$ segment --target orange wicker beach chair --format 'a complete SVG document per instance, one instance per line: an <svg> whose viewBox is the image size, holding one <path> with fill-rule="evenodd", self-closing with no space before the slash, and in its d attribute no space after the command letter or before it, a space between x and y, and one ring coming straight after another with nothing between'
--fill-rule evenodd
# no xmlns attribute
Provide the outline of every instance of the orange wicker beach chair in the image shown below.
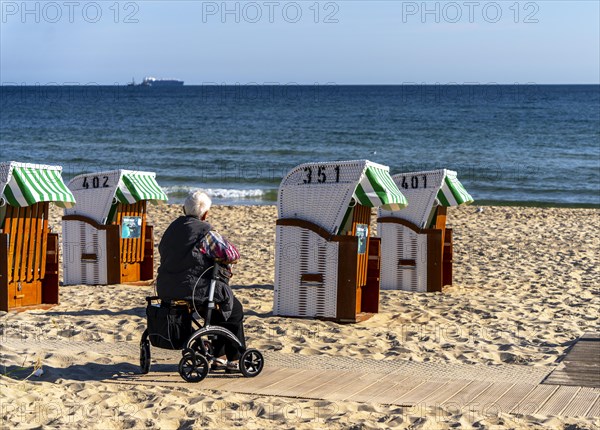
<svg viewBox="0 0 600 430"><path fill-rule="evenodd" d="M12 162L0 162L0 310L5 311L18 308L37 306L48 307L59 302L59 242L57 233L52 233L49 224L49 203L53 202L62 207L71 207L75 202L75 198L63 182L61 175L62 168L58 166Z"/></svg>

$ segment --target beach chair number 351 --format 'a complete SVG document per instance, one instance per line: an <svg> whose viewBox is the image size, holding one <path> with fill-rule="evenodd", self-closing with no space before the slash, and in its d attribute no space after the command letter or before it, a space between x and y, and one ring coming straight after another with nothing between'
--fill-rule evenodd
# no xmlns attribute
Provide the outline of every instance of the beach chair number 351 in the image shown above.
<svg viewBox="0 0 600 430"><path fill-rule="evenodd" d="M410 181L410 188L415 189L419 188L419 176L411 176ZM407 177L403 175L401 186L405 189L409 189L409 184L407 181ZM422 175L422 188L427 188L427 177L426 175Z"/></svg>
<svg viewBox="0 0 600 430"><path fill-rule="evenodd" d="M108 176L104 176L103 175L102 180L97 176L93 176L91 180L92 189L93 188L100 188L101 186L100 185L102 181L102 188L107 188L109 187L108 182L109 177ZM90 189L90 182L88 179L88 177L84 177L83 182L82 186L86 189Z"/></svg>
<svg viewBox="0 0 600 430"><path fill-rule="evenodd" d="M316 183L325 183L327 180L327 176L326 171L328 166L318 166L317 170L317 174ZM313 183L313 167L305 167L304 171L306 174L306 178L302 181L306 184L310 184ZM333 167L333 169L335 172L335 182L339 183L340 170L340 166L338 165Z"/></svg>

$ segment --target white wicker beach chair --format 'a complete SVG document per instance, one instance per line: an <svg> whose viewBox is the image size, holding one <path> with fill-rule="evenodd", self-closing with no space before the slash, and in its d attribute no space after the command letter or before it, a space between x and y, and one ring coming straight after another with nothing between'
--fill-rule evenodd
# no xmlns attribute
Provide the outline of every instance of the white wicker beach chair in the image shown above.
<svg viewBox="0 0 600 430"><path fill-rule="evenodd" d="M379 210L378 225L378 233L381 237L382 254L381 271L381 289L398 289L417 292L434 291L441 291L443 285L452 285L452 230L446 228L446 207L472 203L474 201L458 180L455 171L443 170L403 173L391 176L408 200L409 206L401 211Z"/></svg>
<svg viewBox="0 0 600 430"><path fill-rule="evenodd" d="M65 284L86 284L99 285L150 280L153 276L153 228L146 223L146 202L156 203L167 200L167 196L156 182L154 173L124 170L114 170L102 172L80 175L72 179L68 186L76 197L78 203L76 207L66 210L63 219L64 252L63 269ZM131 222L140 233L132 237L125 233Z"/></svg>
<svg viewBox="0 0 600 430"><path fill-rule="evenodd" d="M389 209L398 210L406 205L406 200L390 178L388 167L365 160L315 163L302 164L290 171L283 180L279 188L276 239L274 314L279 315L330 319L342 321L355 321L366 318L378 310L379 287L379 240L370 236L369 226L372 207L384 206Z"/></svg>
<svg viewBox="0 0 600 430"><path fill-rule="evenodd" d="M5 311L19 307L57 304L59 299L58 265L59 261L59 241L57 233L52 233L48 222L50 201L62 207L72 206L76 199L63 182L61 175L62 168L57 166L12 162L2 162L0 166L0 251L0 290L0 310Z"/></svg>

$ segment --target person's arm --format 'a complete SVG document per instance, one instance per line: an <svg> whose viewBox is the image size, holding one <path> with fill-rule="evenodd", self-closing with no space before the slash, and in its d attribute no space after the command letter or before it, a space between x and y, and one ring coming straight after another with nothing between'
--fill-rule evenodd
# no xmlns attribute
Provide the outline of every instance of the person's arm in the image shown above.
<svg viewBox="0 0 600 430"><path fill-rule="evenodd" d="M236 262L240 257L239 253L235 246L224 238L217 232L210 230L201 241L199 247L201 252L209 257L219 261L225 264L230 264Z"/></svg>

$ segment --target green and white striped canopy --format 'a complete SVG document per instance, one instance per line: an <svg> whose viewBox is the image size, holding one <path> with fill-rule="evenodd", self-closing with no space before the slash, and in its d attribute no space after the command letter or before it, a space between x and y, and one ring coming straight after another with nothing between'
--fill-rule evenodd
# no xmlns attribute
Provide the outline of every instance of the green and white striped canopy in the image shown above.
<svg viewBox="0 0 600 430"><path fill-rule="evenodd" d="M386 210L394 211L402 209L408 205L407 199L400 191L389 174L388 170L373 166L368 166L361 180L357 186L353 197L362 205L370 207L380 207Z"/></svg>
<svg viewBox="0 0 600 430"><path fill-rule="evenodd" d="M11 162L0 163L0 194L11 206L20 207L26 207L41 202L55 202L58 206L66 208L71 207L75 204L75 199L73 195L63 182L61 174L62 170L61 166L53 166Z"/></svg>
<svg viewBox="0 0 600 430"><path fill-rule="evenodd" d="M437 194L437 198L441 205L446 207L457 206L464 204L471 204L474 200L457 178L455 174L453 175L448 173L445 177L441 187Z"/></svg>
<svg viewBox="0 0 600 430"><path fill-rule="evenodd" d="M153 174L142 172L137 172L135 173L124 173L122 176L116 191L116 197L119 202L125 204L132 204L142 200L159 201L165 201L169 199L157 183Z"/></svg>

